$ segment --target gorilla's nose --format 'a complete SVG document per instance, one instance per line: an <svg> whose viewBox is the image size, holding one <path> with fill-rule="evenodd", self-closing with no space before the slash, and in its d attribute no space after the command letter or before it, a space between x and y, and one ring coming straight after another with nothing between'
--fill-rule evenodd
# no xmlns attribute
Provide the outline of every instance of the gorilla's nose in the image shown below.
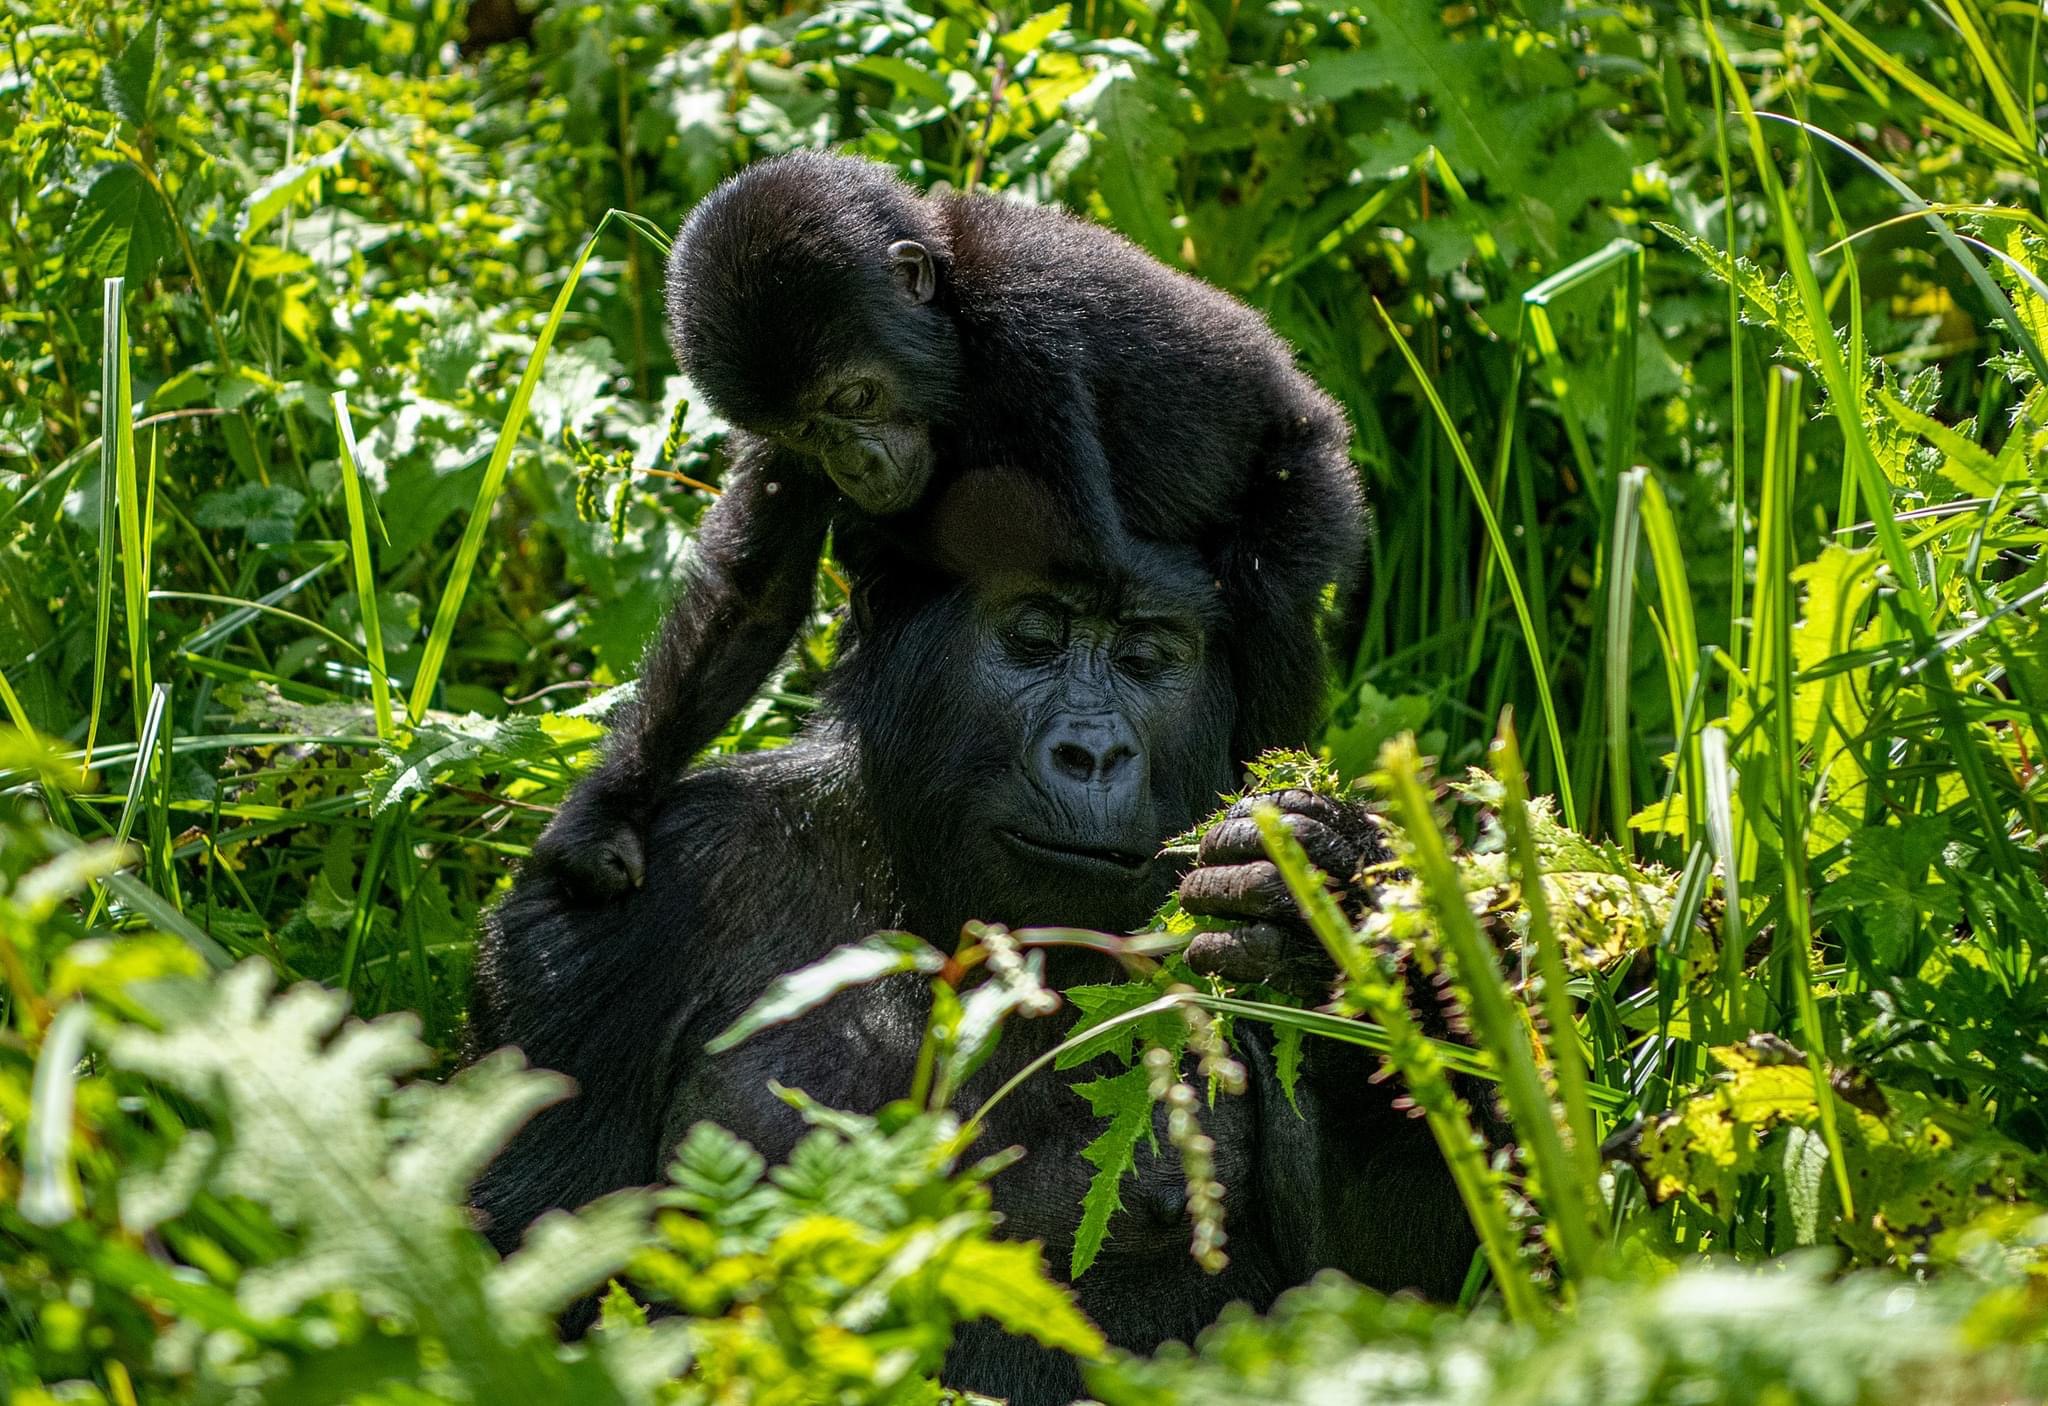
<svg viewBox="0 0 2048 1406"><path fill-rule="evenodd" d="M1041 738L1037 761L1041 781L1056 792L1075 786L1117 788L1135 775L1136 745L1126 728L1115 718L1068 717L1056 719Z"/></svg>

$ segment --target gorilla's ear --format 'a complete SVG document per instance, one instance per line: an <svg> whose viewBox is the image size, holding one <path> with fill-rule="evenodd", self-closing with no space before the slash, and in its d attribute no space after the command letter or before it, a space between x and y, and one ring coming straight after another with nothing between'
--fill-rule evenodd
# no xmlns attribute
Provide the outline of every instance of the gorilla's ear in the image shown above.
<svg viewBox="0 0 2048 1406"><path fill-rule="evenodd" d="M915 240L902 240L891 244L888 249L893 271L904 293L913 303L921 305L930 302L936 293L937 273L934 261L925 246Z"/></svg>

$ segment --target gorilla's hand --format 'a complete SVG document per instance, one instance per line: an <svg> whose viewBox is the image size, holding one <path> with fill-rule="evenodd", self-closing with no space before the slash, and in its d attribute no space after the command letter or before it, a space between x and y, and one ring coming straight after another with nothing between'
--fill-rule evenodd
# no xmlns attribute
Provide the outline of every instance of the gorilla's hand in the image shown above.
<svg viewBox="0 0 2048 1406"><path fill-rule="evenodd" d="M1257 804L1271 804L1348 914L1370 899L1370 883L1361 873L1391 856L1376 822L1362 803L1334 800L1300 789L1240 799L1202 838L1196 865L1181 881L1180 900L1185 911L1205 917L1244 920L1230 931L1197 934L1185 952L1192 969L1234 981L1258 981L1306 993L1328 988L1331 966L1276 867L1267 857L1252 811Z"/></svg>
<svg viewBox="0 0 2048 1406"><path fill-rule="evenodd" d="M621 770L601 766L572 790L533 847L532 867L559 880L573 898L588 902L607 902L635 889L644 881L647 787L637 784Z"/></svg>

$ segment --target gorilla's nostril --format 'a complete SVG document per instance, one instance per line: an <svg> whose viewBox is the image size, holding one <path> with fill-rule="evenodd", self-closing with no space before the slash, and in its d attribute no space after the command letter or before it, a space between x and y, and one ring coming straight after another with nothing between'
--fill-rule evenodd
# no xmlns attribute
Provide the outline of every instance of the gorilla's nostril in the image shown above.
<svg viewBox="0 0 2048 1406"><path fill-rule="evenodd" d="M1054 764L1062 773L1077 781L1087 781L1093 778L1096 770L1096 762L1092 753L1082 746L1069 742L1062 742L1054 745L1051 753Z"/></svg>

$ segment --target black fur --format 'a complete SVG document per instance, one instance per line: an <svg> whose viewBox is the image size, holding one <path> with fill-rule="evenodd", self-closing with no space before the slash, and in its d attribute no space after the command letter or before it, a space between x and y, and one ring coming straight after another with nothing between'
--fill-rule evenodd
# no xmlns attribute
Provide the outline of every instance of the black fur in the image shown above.
<svg viewBox="0 0 2048 1406"><path fill-rule="evenodd" d="M1118 562L1134 540L1196 548L1228 622L1224 647L1236 700L1232 758L1310 741L1323 703L1324 656L1317 629L1322 588L1353 575L1368 528L1341 410L1306 378L1257 312L1217 289L1162 265L1114 233L1061 212L983 195L922 196L875 162L804 152L753 166L703 200L680 234L669 268L670 335L698 393L735 427L729 492L709 510L677 603L643 664L639 708L617 728L607 761L545 833L535 853L587 896L610 896L641 879L640 834L663 791L774 668L807 610L826 526L863 595L890 572L972 573L991 550L1009 564L1036 570L1077 547ZM835 486L873 470L890 492L917 490L907 511L863 512ZM850 375L875 389L874 405L844 421L821 410L821 395ZM897 250L908 247L930 266L930 297L906 292Z"/></svg>
<svg viewBox="0 0 2048 1406"><path fill-rule="evenodd" d="M765 1088L772 1077L836 1106L869 1111L907 1090L929 1001L921 979L899 979L843 996L720 1057L702 1048L777 976L879 928L910 927L944 944L964 919L1126 928L1143 920L1179 879L1165 860L1122 864L1020 852L1004 831L1101 854L1154 845L1204 813L1230 778L1230 627L1194 578L1095 571L1054 588L999 572L929 594L888 599L835 671L829 711L788 747L694 769L667 791L653 820L647 885L602 911L578 902L547 866L531 866L486 922L471 1016L477 1049L517 1043L533 1061L573 1075L580 1094L534 1119L476 1189L491 1239L506 1250L539 1213L658 1178L672 1146L699 1119L719 1121L779 1160L801 1134L797 1117ZM1172 1152L1141 1159L1102 1257L1076 1287L1083 1306L1116 1344L1139 1351L1193 1335L1233 1298L1259 1305L1326 1265L1381 1287L1456 1294L1473 1242L1425 1126L1396 1112L1363 1052L1312 1041L1295 1111L1280 1094L1263 1031L1239 1024L1251 1087L1202 1114L1226 1191L1230 1268L1210 1278L1190 1261L1182 1180ZM1090 1167L1076 1155L1101 1129L1067 1084L1116 1069L1039 1074L999 1106L976 1153L1021 1143L1030 1154L993 1183L1008 1235L1042 1240L1054 1270L1065 1268ZM1033 1404L1068 1400L1081 1386L1072 1362L983 1324L965 1329L947 1363L947 1381ZM960 1100L965 1109L1062 1036L1068 1018L1018 1023ZM1068 950L1049 965L1056 985L1114 978L1099 957Z"/></svg>

